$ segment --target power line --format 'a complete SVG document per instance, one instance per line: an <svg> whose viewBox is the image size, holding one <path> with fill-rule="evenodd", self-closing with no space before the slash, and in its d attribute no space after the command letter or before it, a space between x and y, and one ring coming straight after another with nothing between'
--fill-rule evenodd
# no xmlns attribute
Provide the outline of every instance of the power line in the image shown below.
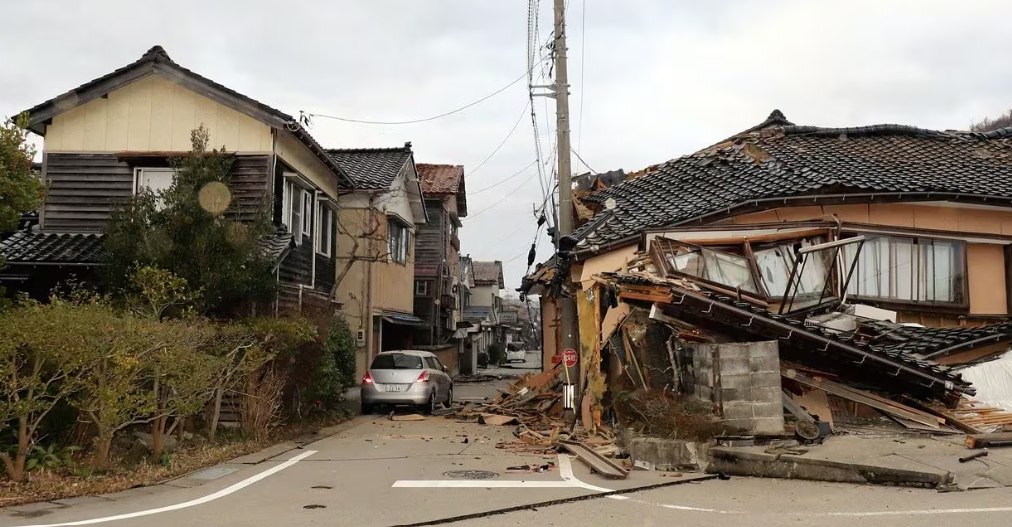
<svg viewBox="0 0 1012 527"><path fill-rule="evenodd" d="M583 0L581 12L581 50L580 73L580 87L579 120L577 138L577 149L581 149L582 143L583 112L585 95L586 91L584 81L585 62L586 48L585 42L586 0Z"/></svg>
<svg viewBox="0 0 1012 527"><path fill-rule="evenodd" d="M311 117L318 117L352 123L376 125L402 125L426 122L442 118L463 111L483 102L503 92L528 76L529 71L533 69L534 65L530 69L505 86L481 98L456 109L433 116L424 118L400 121L379 121L355 119L337 116L314 113L305 114ZM536 62L539 63L547 57L543 57Z"/></svg>
<svg viewBox="0 0 1012 527"><path fill-rule="evenodd" d="M597 173L599 172L595 170L586 163L586 162L575 149L571 149L572 153L579 159L579 161L583 163L585 167L593 173Z"/></svg>
<svg viewBox="0 0 1012 527"><path fill-rule="evenodd" d="M520 175L529 168L535 164L538 160L535 160L517 172L510 176L490 186L474 191L469 191L466 193L470 196L489 190L509 181L516 177Z"/></svg>
<svg viewBox="0 0 1012 527"><path fill-rule="evenodd" d="M497 147L474 168L469 173L465 175L465 178L474 174L478 170L498 152L510 138L516 130L520 123L523 119L532 101L528 101L522 110L518 119L514 124L507 135Z"/></svg>
<svg viewBox="0 0 1012 527"><path fill-rule="evenodd" d="M471 220L477 216L505 202L507 197L508 198L520 190L528 182L535 176L538 174L533 172L523 183L504 196L498 201L494 203L488 207L474 214L468 214L468 220Z"/></svg>

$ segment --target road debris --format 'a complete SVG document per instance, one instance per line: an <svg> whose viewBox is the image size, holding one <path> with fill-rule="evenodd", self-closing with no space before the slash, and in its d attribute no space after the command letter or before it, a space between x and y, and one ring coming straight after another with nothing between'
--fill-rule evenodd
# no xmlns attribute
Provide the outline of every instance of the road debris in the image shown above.
<svg viewBox="0 0 1012 527"><path fill-rule="evenodd" d="M425 421L427 418L419 414L413 414L399 415L391 413L388 420L400 422L404 422Z"/></svg>
<svg viewBox="0 0 1012 527"><path fill-rule="evenodd" d="M988 456L988 450L977 452L969 455L958 458L959 463L965 463L970 461L976 459Z"/></svg>

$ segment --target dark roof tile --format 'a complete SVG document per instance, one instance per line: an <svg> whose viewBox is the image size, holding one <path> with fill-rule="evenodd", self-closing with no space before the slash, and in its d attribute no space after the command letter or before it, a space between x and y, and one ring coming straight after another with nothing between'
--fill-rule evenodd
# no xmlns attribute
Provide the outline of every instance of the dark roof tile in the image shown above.
<svg viewBox="0 0 1012 527"><path fill-rule="evenodd" d="M617 205L613 210L604 209L575 233L582 249L635 238L645 229L672 226L761 204L764 200L832 193L943 193L963 199L974 196L1012 200L1012 142L1002 134L934 131L899 125L880 125L851 128L824 128L792 125L776 112L763 124L706 149L656 166L654 170L588 196L586 200L599 206L612 197Z"/></svg>
<svg viewBox="0 0 1012 527"><path fill-rule="evenodd" d="M46 233L27 230L20 230L0 242L0 254L10 265L23 264L97 264L100 260L102 245L102 233Z"/></svg>
<svg viewBox="0 0 1012 527"><path fill-rule="evenodd" d="M411 159L412 153L410 143L402 147L390 148L330 149L326 150L330 155L352 179L355 183L357 188L368 189L389 189L405 164Z"/></svg>

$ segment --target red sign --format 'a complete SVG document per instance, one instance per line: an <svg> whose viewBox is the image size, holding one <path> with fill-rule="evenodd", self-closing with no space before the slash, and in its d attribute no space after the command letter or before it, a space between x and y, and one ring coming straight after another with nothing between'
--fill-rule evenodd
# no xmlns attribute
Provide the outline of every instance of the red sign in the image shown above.
<svg viewBox="0 0 1012 527"><path fill-rule="evenodd" d="M574 349L566 349L563 353L563 360L566 367L572 367L577 364L578 356Z"/></svg>
<svg viewBox="0 0 1012 527"><path fill-rule="evenodd" d="M552 356L551 360L553 365L560 363L562 360L562 355L558 354Z"/></svg>

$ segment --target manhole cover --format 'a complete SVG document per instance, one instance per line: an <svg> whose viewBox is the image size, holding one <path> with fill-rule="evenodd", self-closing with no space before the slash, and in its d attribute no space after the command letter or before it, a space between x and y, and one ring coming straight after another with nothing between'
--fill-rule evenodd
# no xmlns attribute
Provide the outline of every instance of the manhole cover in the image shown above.
<svg viewBox="0 0 1012 527"><path fill-rule="evenodd" d="M443 475L450 478L457 479L484 480L497 478L499 474L495 472L475 470L459 470L457 471L452 471L444 472Z"/></svg>
<svg viewBox="0 0 1012 527"><path fill-rule="evenodd" d="M307 509L319 509L326 508L326 506L325 505L315 504L309 504L311 505L306 505L302 508Z"/></svg>
<svg viewBox="0 0 1012 527"><path fill-rule="evenodd" d="M313 486L310 488L315 489L331 489L334 487L323 485L316 485L318 486Z"/></svg>

